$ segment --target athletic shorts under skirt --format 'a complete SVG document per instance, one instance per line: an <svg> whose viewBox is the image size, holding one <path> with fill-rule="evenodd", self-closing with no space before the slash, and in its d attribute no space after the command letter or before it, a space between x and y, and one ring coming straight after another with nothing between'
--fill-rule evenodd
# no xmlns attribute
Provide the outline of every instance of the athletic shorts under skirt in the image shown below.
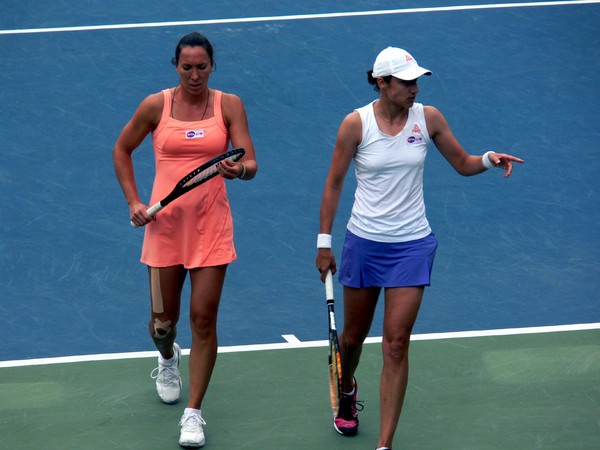
<svg viewBox="0 0 600 450"><path fill-rule="evenodd" d="M430 286L432 268L438 243L433 233L421 239L405 242L393 243L377 242L361 238L347 230L342 254L340 270L338 275L339 281L342 285L354 288L379 287L385 288L423 286Z"/></svg>

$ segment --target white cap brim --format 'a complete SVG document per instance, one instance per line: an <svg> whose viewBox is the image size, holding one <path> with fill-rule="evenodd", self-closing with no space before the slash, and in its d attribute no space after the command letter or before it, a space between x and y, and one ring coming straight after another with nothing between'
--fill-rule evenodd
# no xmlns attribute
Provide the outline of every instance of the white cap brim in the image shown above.
<svg viewBox="0 0 600 450"><path fill-rule="evenodd" d="M419 66L414 66L407 69L391 74L394 77L405 81L409 81L414 80L424 75L430 76L433 73L427 69L423 68Z"/></svg>

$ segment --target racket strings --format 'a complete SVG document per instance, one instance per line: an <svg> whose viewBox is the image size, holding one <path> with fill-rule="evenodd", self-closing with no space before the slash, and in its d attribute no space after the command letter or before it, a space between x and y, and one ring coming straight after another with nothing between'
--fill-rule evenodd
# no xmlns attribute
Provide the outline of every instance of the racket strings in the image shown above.
<svg viewBox="0 0 600 450"><path fill-rule="evenodd" d="M229 156L215 160L210 166L205 168L201 167L197 169L198 171L193 171L180 181L181 188L189 188L207 179L211 178L217 174L217 164L225 160L231 163L235 162L241 158L245 152L243 149L235 149L221 156L229 155Z"/></svg>
<svg viewBox="0 0 600 450"><path fill-rule="evenodd" d="M210 176L215 174L217 171L216 166L212 166L209 168L204 170L197 174L192 174L188 175L192 178L186 179L188 178L184 179L182 183L182 187L189 187L205 179Z"/></svg>
<svg viewBox="0 0 600 450"><path fill-rule="evenodd" d="M198 183L210 177L215 175L217 172L217 162L215 164L203 170L196 174L192 172L192 173L182 180L182 187L186 188ZM238 159L234 157L229 157L224 159L230 162L234 162Z"/></svg>

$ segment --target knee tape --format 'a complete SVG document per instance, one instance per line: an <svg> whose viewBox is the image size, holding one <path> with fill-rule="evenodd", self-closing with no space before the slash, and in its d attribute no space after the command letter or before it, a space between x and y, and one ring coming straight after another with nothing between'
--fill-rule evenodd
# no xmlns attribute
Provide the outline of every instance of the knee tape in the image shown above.
<svg viewBox="0 0 600 450"><path fill-rule="evenodd" d="M151 267L150 270L151 299L152 305L152 310L155 314L159 314L164 312L164 306L161 289L160 277L160 273L158 268Z"/></svg>
<svg viewBox="0 0 600 450"><path fill-rule="evenodd" d="M163 339L168 336L171 331L171 321L169 320L163 322L159 318L155 318L154 323L154 338L159 339Z"/></svg>

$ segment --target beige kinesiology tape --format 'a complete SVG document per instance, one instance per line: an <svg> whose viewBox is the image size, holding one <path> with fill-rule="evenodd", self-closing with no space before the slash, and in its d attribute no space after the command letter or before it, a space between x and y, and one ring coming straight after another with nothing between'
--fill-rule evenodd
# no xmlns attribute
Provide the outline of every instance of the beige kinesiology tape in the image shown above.
<svg viewBox="0 0 600 450"><path fill-rule="evenodd" d="M158 268L151 267L150 270L151 298L153 314L159 314L164 313L164 306L161 288L160 277L160 272ZM169 320L163 322L159 318L155 318L154 323L154 337L158 339L164 338L171 332L171 321Z"/></svg>
<svg viewBox="0 0 600 450"><path fill-rule="evenodd" d="M164 321L164 322L157 318L155 318L154 323L154 338L161 339L165 338L170 332L171 330L171 322L170 320Z"/></svg>
<svg viewBox="0 0 600 450"><path fill-rule="evenodd" d="M151 267L150 270L151 296L152 306L152 311L157 314L164 313L164 307L161 289L160 277L160 273L158 268Z"/></svg>

